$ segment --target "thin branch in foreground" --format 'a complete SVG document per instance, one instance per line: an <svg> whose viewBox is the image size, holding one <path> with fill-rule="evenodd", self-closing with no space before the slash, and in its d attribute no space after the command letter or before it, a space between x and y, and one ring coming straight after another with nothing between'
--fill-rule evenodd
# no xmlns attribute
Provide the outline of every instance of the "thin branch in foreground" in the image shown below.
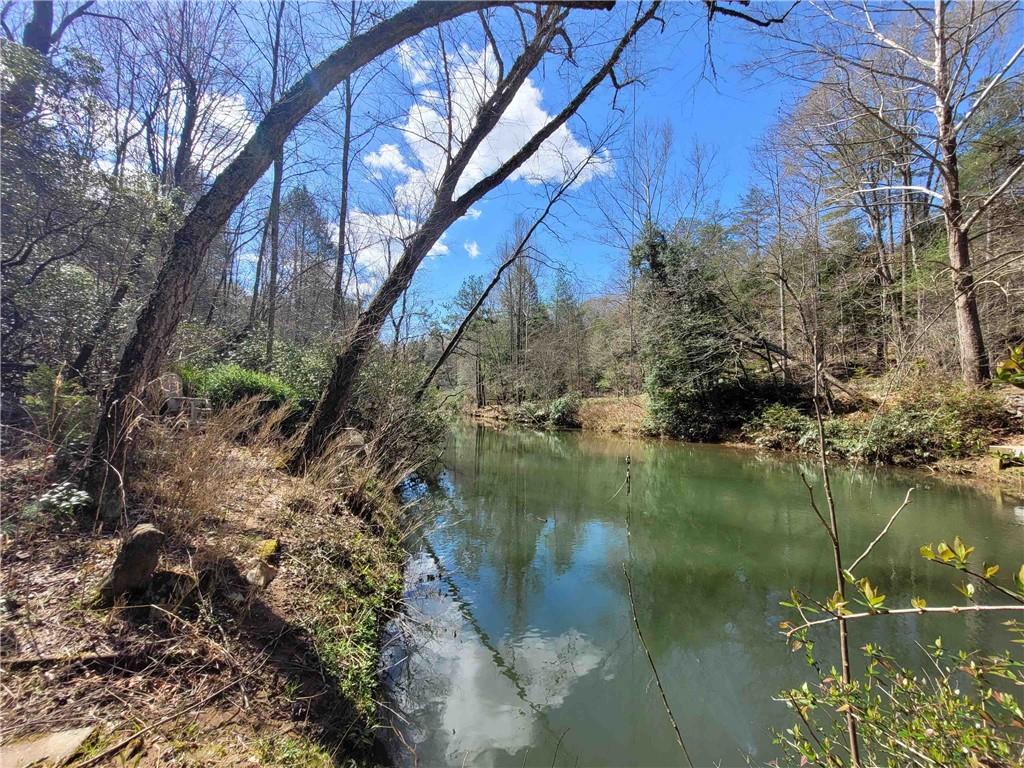
<svg viewBox="0 0 1024 768"><path fill-rule="evenodd" d="M870 543L865 550L849 567L847 571L852 574L857 565L867 557L874 547L887 533L896 519L900 514L911 502L911 497L914 487L908 489L904 500L900 507L895 511L886 524L876 537Z"/></svg>
<svg viewBox="0 0 1024 768"><path fill-rule="evenodd" d="M785 635L788 639L795 633L811 627L842 621L879 616L932 613L949 614L954 614L976 612L1000 612L1009 611L1013 612L1024 611L1024 605L969 605L965 606L955 606L885 609L840 615L836 614L825 618L807 622L801 625L786 630Z"/></svg>
<svg viewBox="0 0 1024 768"><path fill-rule="evenodd" d="M678 725L671 709L656 666L642 633L637 616L633 594L632 583L625 563L623 563L623 571L627 584L631 613L636 632L645 653L664 706L675 734L676 740L684 755L690 768L694 766L684 742Z"/></svg>

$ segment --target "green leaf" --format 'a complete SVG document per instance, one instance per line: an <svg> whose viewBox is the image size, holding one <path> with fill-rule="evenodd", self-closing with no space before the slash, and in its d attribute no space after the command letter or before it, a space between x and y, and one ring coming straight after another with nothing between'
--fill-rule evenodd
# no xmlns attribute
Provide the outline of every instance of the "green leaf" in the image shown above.
<svg viewBox="0 0 1024 768"><path fill-rule="evenodd" d="M966 582L961 585L954 585L958 592L959 592L969 599L973 599L975 588L973 584L969 582Z"/></svg>
<svg viewBox="0 0 1024 768"><path fill-rule="evenodd" d="M968 558L975 548L966 546L958 535L954 539L953 549L955 552L958 559L962 564L966 564Z"/></svg>
<svg viewBox="0 0 1024 768"><path fill-rule="evenodd" d="M940 542L936 550L938 558L942 560L942 562L947 563L954 559L955 554L945 542Z"/></svg>
<svg viewBox="0 0 1024 768"><path fill-rule="evenodd" d="M927 606L926 599L916 596L911 599L911 603L913 607L920 610L925 608Z"/></svg>
<svg viewBox="0 0 1024 768"><path fill-rule="evenodd" d="M1000 570L1000 566L997 564L992 565L984 564L984 577L988 579L994 576Z"/></svg>
<svg viewBox="0 0 1024 768"><path fill-rule="evenodd" d="M931 545L922 545L919 550L922 557L928 560L934 560L936 557Z"/></svg>

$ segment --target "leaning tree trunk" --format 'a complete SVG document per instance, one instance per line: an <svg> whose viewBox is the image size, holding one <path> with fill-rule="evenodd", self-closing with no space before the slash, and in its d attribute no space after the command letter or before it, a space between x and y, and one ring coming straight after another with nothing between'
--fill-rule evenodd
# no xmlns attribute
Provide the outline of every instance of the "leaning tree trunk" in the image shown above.
<svg viewBox="0 0 1024 768"><path fill-rule="evenodd" d="M432 2L421 0L354 38L328 56L285 93L266 114L250 140L197 203L174 236L171 250L158 276L153 290L122 355L101 410L83 480L86 488L101 508L110 502L105 492L118 488L126 464L130 425L139 411L136 405L146 384L158 375L167 350L182 318L195 280L212 239L280 152L293 129L335 86L362 66L408 38L442 22L483 7L507 4L507 0Z"/></svg>
<svg viewBox="0 0 1024 768"><path fill-rule="evenodd" d="M436 193L433 207L422 226L407 243L397 264L386 278L365 312L360 315L348 344L336 358L333 372L304 432L302 441L288 461L288 469L297 473L320 456L335 435L351 403L358 374L387 317L400 297L408 288L417 269L429 250L449 226L485 195L500 185L530 158L557 129L563 126L613 70L626 48L643 26L656 17L660 2L654 2L645 13L635 19L604 64L583 85L563 109L496 170L455 199L454 192L465 168L476 151L497 123L528 76L540 62L554 37L561 30L559 19L549 16L504 79L498 82L494 93L480 108L473 127L449 165Z"/></svg>

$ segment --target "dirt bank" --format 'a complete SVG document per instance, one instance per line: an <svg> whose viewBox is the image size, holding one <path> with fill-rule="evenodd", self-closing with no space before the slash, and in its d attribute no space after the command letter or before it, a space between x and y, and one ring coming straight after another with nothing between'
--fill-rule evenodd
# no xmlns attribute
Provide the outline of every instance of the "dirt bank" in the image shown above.
<svg viewBox="0 0 1024 768"><path fill-rule="evenodd" d="M371 764L384 760L376 741L379 643L382 626L401 598L403 554L397 524L397 509L389 494L374 497L371 478L361 478L353 467L341 482L337 472L298 479L279 470L280 454L271 444L242 446L211 429L208 435L152 433L144 453L146 460L128 506L128 524L152 522L168 535L151 589L106 611L90 607L90 596L117 552L120 536L94 532L89 522L61 512L35 512L29 502L51 483L44 458L3 462L4 507L3 564L2 739L5 745L53 731L93 729L70 765L130 764L328 766L342 763Z"/></svg>

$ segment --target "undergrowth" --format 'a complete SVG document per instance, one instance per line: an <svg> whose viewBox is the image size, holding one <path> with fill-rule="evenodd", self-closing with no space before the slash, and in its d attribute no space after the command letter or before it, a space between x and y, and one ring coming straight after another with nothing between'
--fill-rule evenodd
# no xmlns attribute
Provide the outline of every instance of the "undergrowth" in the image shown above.
<svg viewBox="0 0 1024 768"><path fill-rule="evenodd" d="M987 392L969 389L959 384L929 385L918 383L904 389L875 411L828 417L824 421L824 440L829 455L852 460L903 465L920 465L943 459L963 458L983 452L994 435L1009 427L1009 417L996 397ZM760 447L809 453L817 450L817 430L814 418L795 407L772 403L743 425L743 433Z"/></svg>

